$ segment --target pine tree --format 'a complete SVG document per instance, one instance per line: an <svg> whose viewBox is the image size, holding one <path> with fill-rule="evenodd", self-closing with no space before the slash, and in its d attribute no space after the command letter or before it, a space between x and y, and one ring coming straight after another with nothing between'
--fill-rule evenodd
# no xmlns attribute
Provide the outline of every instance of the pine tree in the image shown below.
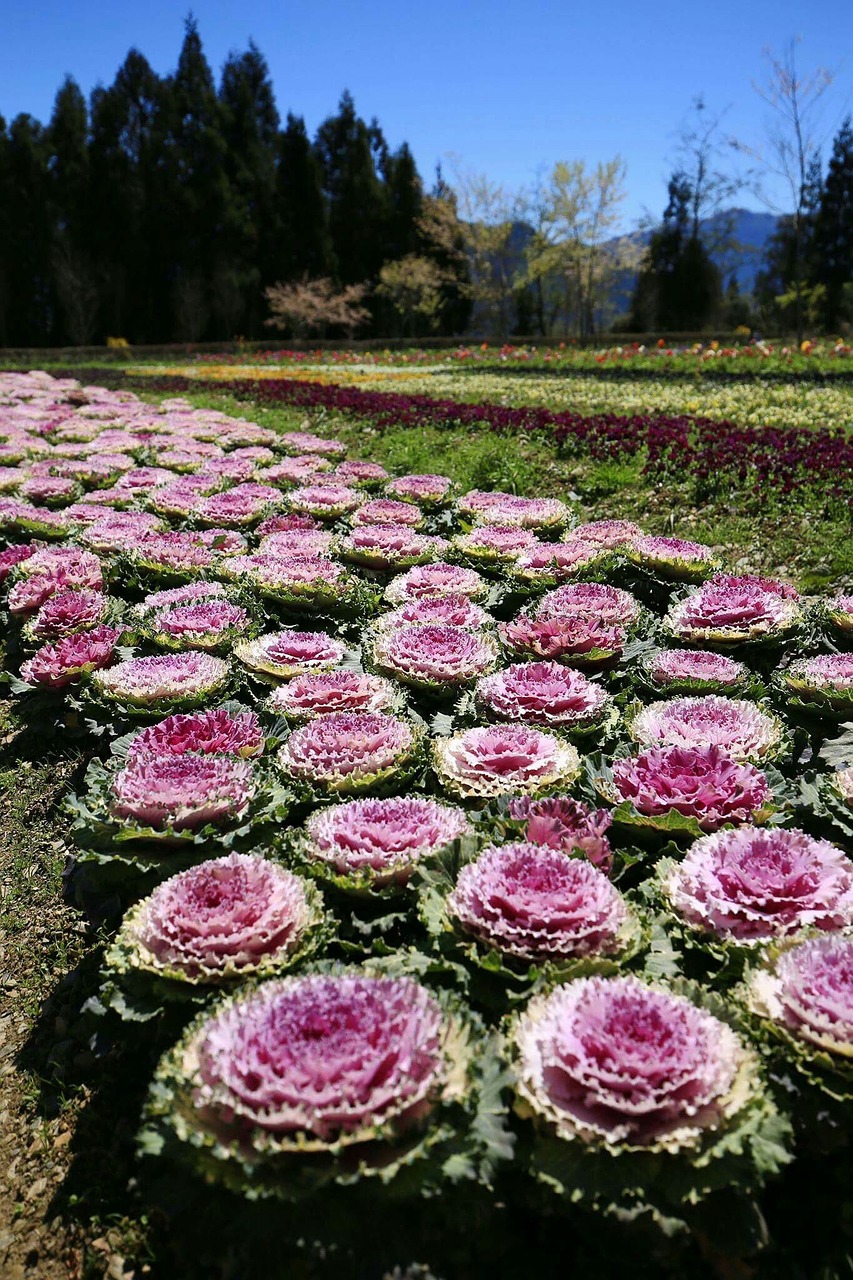
<svg viewBox="0 0 853 1280"><path fill-rule="evenodd" d="M324 187L329 204L329 226L339 279L344 284L368 281L376 277L385 257L382 232L387 212L386 193L376 167L375 154L382 155L382 146L374 125L373 131L357 114L351 95L346 91L341 98L337 115L327 119L318 129L316 147L322 170Z"/></svg>
<svg viewBox="0 0 853 1280"><path fill-rule="evenodd" d="M52 255L53 270L64 338L78 345L92 342L95 333L100 301L96 263L88 253L90 202L90 170L88 140L88 114L85 100L77 84L68 76L58 92L48 132L50 184L54 241Z"/></svg>
<svg viewBox="0 0 853 1280"><path fill-rule="evenodd" d="M813 257L815 279L825 286L825 324L831 331L842 321L851 320L849 296L853 277L853 129L851 117L847 116L834 140L832 152L814 218Z"/></svg>
<svg viewBox="0 0 853 1280"><path fill-rule="evenodd" d="M6 340L12 345L41 345L54 341L57 335L57 315L51 263L52 231L50 195L49 146L46 130L28 114L21 114L12 121L5 143L4 185L0 202L6 209L6 233L3 244L6 299Z"/></svg>
<svg viewBox="0 0 853 1280"><path fill-rule="evenodd" d="M135 342L163 340L168 332L161 327L168 309L161 302L168 289L168 247L158 238L160 219L156 204L161 185L156 181L164 86L143 55L132 48L109 88L97 87L91 98L89 253L98 262L101 299L100 324L104 336L121 336Z"/></svg>
<svg viewBox="0 0 853 1280"><path fill-rule="evenodd" d="M309 140L303 119L288 113L285 129L279 138L276 192L276 244L272 259L271 278L278 282L296 281L304 276L313 279L335 275L335 264L328 224L328 212L323 190L320 162Z"/></svg>
<svg viewBox="0 0 853 1280"><path fill-rule="evenodd" d="M196 342L210 326L213 281L222 265L223 232L230 217L230 186L225 164L226 145L223 133L223 111L216 94L210 67L205 57L196 22L191 16L186 22L185 35L175 74L166 82L156 184L158 232L167 251L167 270L171 307L171 327L176 338Z"/></svg>
<svg viewBox="0 0 853 1280"><path fill-rule="evenodd" d="M641 332L656 330L678 331L703 329L714 319L720 308L722 292L720 275L698 233L694 233L695 224L691 212L693 201L691 184L683 173L676 171L668 183L669 200L661 225L651 236L645 262L639 276L632 304L631 328Z"/></svg>
<svg viewBox="0 0 853 1280"><path fill-rule="evenodd" d="M278 228L276 224L276 160L280 121L266 62L253 42L244 54L231 54L223 69L220 94L229 196L218 274L214 281L214 314L224 337L230 337L237 330L249 337L259 333L262 320L262 287L272 282Z"/></svg>

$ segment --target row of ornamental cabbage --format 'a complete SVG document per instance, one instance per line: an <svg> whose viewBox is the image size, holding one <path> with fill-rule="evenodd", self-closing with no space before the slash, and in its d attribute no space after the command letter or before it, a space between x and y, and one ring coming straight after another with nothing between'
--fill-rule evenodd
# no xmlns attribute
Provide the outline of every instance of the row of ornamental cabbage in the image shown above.
<svg viewBox="0 0 853 1280"><path fill-rule="evenodd" d="M843 1131L853 1092L853 595L805 599L788 583L728 573L712 548L617 521L579 522L569 502L476 491L460 495L443 475L393 476L309 431L282 434L174 399L152 406L130 395L34 374L0 376L0 567L8 625L8 681L31 728L75 739L92 754L82 785L65 803L75 843L71 881L83 906L119 904L92 1014L115 1034L164 1046L141 1124L139 1151L255 1197L298 1198L372 1179L386 1196L441 1192L458 1182L499 1189L508 1170L540 1183L548 1202L688 1219L694 1205L724 1188L752 1195L794 1157L817 1113Z"/></svg>

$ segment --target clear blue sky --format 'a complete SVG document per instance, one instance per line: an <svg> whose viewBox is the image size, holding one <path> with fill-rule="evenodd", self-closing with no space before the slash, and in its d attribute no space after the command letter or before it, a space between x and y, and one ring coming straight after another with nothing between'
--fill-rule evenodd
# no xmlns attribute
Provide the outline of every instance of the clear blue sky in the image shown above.
<svg viewBox="0 0 853 1280"><path fill-rule="evenodd" d="M513 187L530 181L537 168L560 159L584 158L591 163L620 153L628 163L626 226L647 210L660 214L679 123L700 91L714 112L727 108L725 131L750 140L759 140L766 112L752 91L750 81L763 75L762 49L803 35L799 56L804 70L823 64L838 72L826 101L825 124L830 136L853 101L853 5L783 0L718 0L717 4L592 3L588 0L433 0L427 5L399 0L251 0L193 0L206 53L217 77L227 53L254 39L268 60L280 111L303 114L311 131L334 109L343 88L349 88L363 117L377 116L392 147L408 140L423 176L430 178L436 162L455 152L465 165ZM161 75L175 68L188 3L183 0L1 0L0 15L0 111L7 119L24 110L45 121L64 74L73 74L86 95L100 82L109 84L130 46L138 47ZM738 202L758 209L756 199L743 196Z"/></svg>

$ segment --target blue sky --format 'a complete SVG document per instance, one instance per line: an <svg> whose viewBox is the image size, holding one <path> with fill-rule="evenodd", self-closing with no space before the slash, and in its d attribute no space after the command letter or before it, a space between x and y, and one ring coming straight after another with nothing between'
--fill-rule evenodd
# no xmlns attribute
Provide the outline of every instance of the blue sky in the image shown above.
<svg viewBox="0 0 853 1280"><path fill-rule="evenodd" d="M837 73L823 112L827 143L853 101L853 5L817 6L791 0L720 0L715 4L660 5L612 0L607 5L575 0L457 0L414 5L402 0L300 0L195 0L193 6L207 55L217 75L229 50L243 48L252 37L268 59L280 112L303 114L311 131L333 110L344 87L350 88L362 116L377 116L392 147L407 139L425 178L452 153L466 166L514 188L530 181L539 167L581 157L592 163L621 153L628 165L625 224L662 209L679 124L700 91L714 113L725 110L724 132L758 142L767 113L751 89L751 80L763 78L762 48L781 49L792 36L803 35L798 57L804 70L825 64ZM130 46L136 45L162 75L174 68L182 36L186 0L147 0L141 4L110 0L0 0L0 113L8 118L24 110L46 121L57 87L70 72L87 95L98 82L109 83ZM738 202L758 209L757 200L743 195Z"/></svg>

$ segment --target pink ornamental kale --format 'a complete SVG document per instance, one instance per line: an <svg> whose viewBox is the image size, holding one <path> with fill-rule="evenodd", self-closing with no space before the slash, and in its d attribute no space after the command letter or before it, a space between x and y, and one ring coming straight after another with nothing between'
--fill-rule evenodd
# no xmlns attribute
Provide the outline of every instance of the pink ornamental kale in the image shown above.
<svg viewBox="0 0 853 1280"><path fill-rule="evenodd" d="M541 543L519 554L510 570L511 578L532 583L542 582L546 585L552 582L560 582L570 579L601 559L602 552L593 545L580 539L573 538L567 542Z"/></svg>
<svg viewBox="0 0 853 1280"><path fill-rule="evenodd" d="M372 485L380 483L388 479L388 473L385 468L376 463L356 460L341 462L335 469L335 478L346 483Z"/></svg>
<svg viewBox="0 0 853 1280"><path fill-rule="evenodd" d="M575 748L552 735L521 725L499 725L475 728L433 741L433 765L440 783L453 795L462 798L484 798L505 794L535 794L554 789L558 785L568 786L580 771L580 760Z"/></svg>
<svg viewBox="0 0 853 1280"><path fill-rule="evenodd" d="M300 781L337 791L356 790L385 783L409 763L418 741L414 728L406 722L385 714L342 712L319 717L291 734L279 753L279 761L284 771Z"/></svg>
<svg viewBox="0 0 853 1280"><path fill-rule="evenodd" d="M591 617L604 624L630 627L638 621L640 614L640 605L628 591L602 583L574 583L565 585L545 593L534 612L537 619L571 619L583 616Z"/></svg>
<svg viewBox="0 0 853 1280"><path fill-rule="evenodd" d="M788 667L778 673L778 679L783 689L794 701L817 710L826 708L837 714L853 713L853 655L843 652L796 660Z"/></svg>
<svg viewBox="0 0 853 1280"><path fill-rule="evenodd" d="M555 961L593 954L610 954L620 949L619 933L629 917L624 901L605 874L586 861L566 857L562 852L537 843L518 843L484 849L475 862L462 866L456 886L446 901L447 912L463 932L476 938L482 945L524 961Z"/></svg>
<svg viewBox="0 0 853 1280"><path fill-rule="evenodd" d="M515 526L505 526L499 525L473 529L470 533L458 535L453 539L453 544L457 551L466 556L479 562L500 564L512 561L521 553L534 547L537 541L534 532Z"/></svg>
<svg viewBox="0 0 853 1280"><path fill-rule="evenodd" d="M667 578L685 581L701 579L719 567L720 559L708 545L670 537L641 536L634 539L628 551L629 559Z"/></svg>
<svg viewBox="0 0 853 1280"><path fill-rule="evenodd" d="M284 433L277 437L278 443L289 452L294 452L298 454L315 455L322 457L341 456L346 452L346 446L340 441L321 437L313 433L293 431Z"/></svg>
<svg viewBox="0 0 853 1280"><path fill-rule="evenodd" d="M291 720L306 721L337 712L382 712L392 710L398 697L393 685L383 677L350 670L300 674L274 690L267 701L269 709Z"/></svg>
<svg viewBox="0 0 853 1280"><path fill-rule="evenodd" d="M505 647L512 653L537 659L549 659L580 667L600 665L617 659L623 650L627 637L623 628L600 620L588 613L569 617L537 617L522 611L511 622L499 624L499 635Z"/></svg>
<svg viewBox="0 0 853 1280"><path fill-rule="evenodd" d="M324 863L341 876L368 875L373 887L378 888L391 884L402 885L410 878L417 864L453 842L468 830L467 818L461 810L421 797L393 797L385 799L356 800L316 811L305 824L306 839L304 851L309 861Z"/></svg>
<svg viewBox="0 0 853 1280"><path fill-rule="evenodd" d="M246 812L254 792L252 763L239 757L191 754L155 756L146 752L132 754L113 780L110 810L114 817L132 820L142 825L157 828L168 826L176 830L196 830L210 823L220 823L238 818Z"/></svg>
<svg viewBox="0 0 853 1280"><path fill-rule="evenodd" d="M737 1036L725 1023L680 997L651 988L633 977L581 978L533 999L517 1023L514 1039L519 1094L537 1115L554 1127L558 1137L618 1150L624 1146L661 1148L669 1152L699 1146L706 1131L718 1128L736 1106L734 1082L749 1061Z"/></svg>
<svg viewBox="0 0 853 1280"><path fill-rule="evenodd" d="M391 497L410 502L422 502L433 505L444 501L448 496L452 487L452 482L448 477L430 474L414 474L391 479L386 486L386 491Z"/></svg>
<svg viewBox="0 0 853 1280"><path fill-rule="evenodd" d="M264 745L263 730L257 715L251 711L231 713L222 708L190 713L177 713L143 730L133 738L128 748L128 756L148 755L153 757L180 756L191 753L251 757L262 753Z"/></svg>
<svg viewBox="0 0 853 1280"><path fill-rule="evenodd" d="M602 549L617 549L630 546L639 537L644 537L643 530L636 524L623 520L604 520L579 525L573 531L573 537L577 537L593 544Z"/></svg>
<svg viewBox="0 0 853 1280"><path fill-rule="evenodd" d="M778 753L783 743L783 727L778 718L761 711L753 702L714 695L686 697L650 703L635 716L630 727L632 737L644 747L659 746L699 747L717 745L735 760L766 760Z"/></svg>
<svg viewBox="0 0 853 1280"><path fill-rule="evenodd" d="M744 827L704 836L693 844L684 859L664 873L662 891L672 911L697 929L734 941L749 944L780 938L808 927L829 931L844 929L853 924L853 863L829 842L812 838L797 830Z"/></svg>
<svg viewBox="0 0 853 1280"><path fill-rule="evenodd" d="M54 640L66 635L83 630L88 630L102 622L106 613L108 602L107 597L100 592L85 589L58 593L52 596L41 606L28 628L33 638L40 641Z"/></svg>
<svg viewBox="0 0 853 1280"><path fill-rule="evenodd" d="M378 498L364 504L353 514L352 521L353 526L385 524L419 528L424 522L423 514L414 504L383 498Z"/></svg>
<svg viewBox="0 0 853 1280"><path fill-rule="evenodd" d="M262 537L258 549L261 554L276 556L302 556L327 555L332 545L332 536L329 532L317 529L294 529L296 530L272 532Z"/></svg>
<svg viewBox="0 0 853 1280"><path fill-rule="evenodd" d="M204 1023L189 1047L189 1059L197 1062L193 1103L201 1118L230 1126L237 1132L247 1127L263 1133L265 1149L305 1140L342 1143L375 1140L377 1133L402 1135L421 1125L439 1096L447 1069L445 1054L446 1024L440 1007L427 990L412 979L359 974L317 975L268 982L235 1000Z"/></svg>
<svg viewBox="0 0 853 1280"><path fill-rule="evenodd" d="M232 853L226 857L207 861L171 877L134 909L122 930L122 939L130 948L134 966L161 974L210 981L250 974L282 962L298 950L315 915L302 881L292 873L258 855Z"/></svg>
<svg viewBox="0 0 853 1280"><path fill-rule="evenodd" d="M395 628L406 625L433 625L445 627L459 627L469 629L478 629L491 623L490 615L466 595L459 593L452 593L446 595L414 599L380 618L377 624L384 629Z"/></svg>
<svg viewBox="0 0 853 1280"><path fill-rule="evenodd" d="M512 665L477 682L476 695L478 701L492 717L505 720L521 721L561 728L582 728L600 721L611 702L605 690L581 674L555 662L531 662Z"/></svg>
<svg viewBox="0 0 853 1280"><path fill-rule="evenodd" d="M106 626L97 626L89 630L66 636L54 644L45 644L28 660L23 663L20 670L21 680L30 685L56 689L80 680L83 676L106 666L111 661L120 632Z"/></svg>
<svg viewBox="0 0 853 1280"><path fill-rule="evenodd" d="M717 746L687 748L675 746L648 750L637 756L616 761L611 767L616 799L630 802L642 815L655 816L676 812L695 819L703 831L714 831L723 825L750 822L761 812L772 797L764 774L751 764L736 762Z"/></svg>
<svg viewBox="0 0 853 1280"><path fill-rule="evenodd" d="M14 544L0 551L0 583L4 582L14 567L34 555L37 549L36 544Z"/></svg>
<svg viewBox="0 0 853 1280"><path fill-rule="evenodd" d="M801 614L798 593L786 584L773 580L750 576L737 577L720 573L715 575L699 588L671 607L665 623L673 634L687 643L737 643L784 636L800 622Z"/></svg>
<svg viewBox="0 0 853 1280"><path fill-rule="evenodd" d="M482 577L471 569L438 561L411 568L408 572L394 578L385 591L385 598L389 604L398 605L412 600L434 598L449 594L463 594L474 600L483 599L488 593L488 588Z"/></svg>
<svg viewBox="0 0 853 1280"><path fill-rule="evenodd" d="M255 640L242 642L235 646L235 654L249 669L286 679L305 673L326 671L340 664L346 653L344 644L323 632L307 632L291 630L284 630L259 637Z"/></svg>
<svg viewBox="0 0 853 1280"><path fill-rule="evenodd" d="M384 569L397 569L436 559L447 552L449 543L443 538L414 532L408 525L388 524L373 524L355 528L339 544L340 554L347 560L373 568Z"/></svg>
<svg viewBox="0 0 853 1280"><path fill-rule="evenodd" d="M840 593L829 599L825 604L826 615L831 623L839 630L846 634L853 632L853 594Z"/></svg>
<svg viewBox="0 0 853 1280"><path fill-rule="evenodd" d="M196 645L201 648L211 647L232 635L244 632L251 622L246 610L224 599L214 598L163 609L156 613L151 620L150 627L158 642L179 644L187 646Z"/></svg>
<svg viewBox="0 0 853 1280"><path fill-rule="evenodd" d="M199 581L192 584L147 594L137 609L140 614L144 615L151 612L211 599L223 597L225 593L224 584L217 582Z"/></svg>
<svg viewBox="0 0 853 1280"><path fill-rule="evenodd" d="M486 635L473 633L458 627L427 625L378 630L373 643L373 658L378 667L387 674L417 688L430 689L438 692L466 684L493 668L497 659L497 647Z"/></svg>
<svg viewBox="0 0 853 1280"><path fill-rule="evenodd" d="M509 815L513 821L524 823L523 840L528 843L543 845L559 850L565 854L580 853L603 872L609 875L612 865L612 852L606 833L612 822L611 814L605 809L593 810L583 802L567 797L558 796L534 800L526 796L510 800Z"/></svg>
<svg viewBox="0 0 853 1280"><path fill-rule="evenodd" d="M846 936L826 936L807 940L785 949L767 970L756 970L749 985L748 1000L754 1011L774 1022L794 1039L824 1051L836 1065L848 1068L853 1052L853 938Z"/></svg>

